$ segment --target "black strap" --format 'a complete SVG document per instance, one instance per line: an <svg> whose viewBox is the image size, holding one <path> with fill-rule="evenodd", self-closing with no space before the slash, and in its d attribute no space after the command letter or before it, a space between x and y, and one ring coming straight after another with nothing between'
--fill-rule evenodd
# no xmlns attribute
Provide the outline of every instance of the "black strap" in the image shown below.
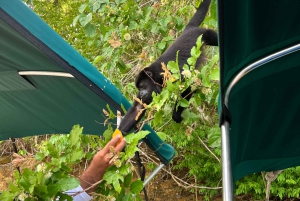
<svg viewBox="0 0 300 201"><path fill-rule="evenodd" d="M219 126L222 126L225 121L227 121L230 125L231 123L231 115L229 110L225 104L222 104L222 108L220 116Z"/></svg>
<svg viewBox="0 0 300 201"><path fill-rule="evenodd" d="M136 161L138 166L139 173L140 175L141 181L144 181L146 172L145 167L142 163L140 157L138 150L137 152L135 152ZM148 201L148 198L146 189L144 186L143 191L145 196L145 200Z"/></svg>

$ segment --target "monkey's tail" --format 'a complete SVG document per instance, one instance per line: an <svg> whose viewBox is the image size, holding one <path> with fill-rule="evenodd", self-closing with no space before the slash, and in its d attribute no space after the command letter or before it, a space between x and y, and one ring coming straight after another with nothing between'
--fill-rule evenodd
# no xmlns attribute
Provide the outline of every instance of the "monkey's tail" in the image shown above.
<svg viewBox="0 0 300 201"><path fill-rule="evenodd" d="M186 28L193 27L199 27L201 23L202 23L205 18L207 12L209 8L211 1L212 0L203 0L199 7L198 7L197 11L191 19L187 25Z"/></svg>

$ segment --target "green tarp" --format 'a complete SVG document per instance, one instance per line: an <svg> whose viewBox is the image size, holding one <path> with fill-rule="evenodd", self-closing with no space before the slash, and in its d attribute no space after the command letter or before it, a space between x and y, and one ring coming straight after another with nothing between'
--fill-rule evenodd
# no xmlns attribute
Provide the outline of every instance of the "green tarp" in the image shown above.
<svg viewBox="0 0 300 201"><path fill-rule="evenodd" d="M233 180L235 181L246 175L261 171L272 171L300 165L300 77L300 0L218 0L218 6L219 36L221 79L221 101L222 111L221 116L222 124L224 119L230 120L230 151ZM230 85L234 79L239 77L248 68L247 73L240 77L231 89ZM269 56L291 47L293 48L286 53L282 52L273 58ZM226 101L226 92L228 95L228 105ZM257 68L255 65L249 66L257 61ZM259 60L267 58L264 62ZM225 107L229 108L227 113Z"/></svg>
<svg viewBox="0 0 300 201"><path fill-rule="evenodd" d="M26 136L59 133L69 133L73 125L78 124L84 127L84 133L91 134L101 135L107 126L102 125L106 118L101 110L106 109L108 104L114 113L118 110L122 112L121 105L128 109L131 105L114 85L67 43L44 22L24 4L19 0L0 0L0 140L4 140L10 138L18 138ZM174 156L174 150L172 146L163 142L148 125L143 128L152 131L144 140L155 152L164 163L168 163ZM38 75L34 75L35 71L39 74L46 72L48 74ZM112 122L115 129L117 122Z"/></svg>

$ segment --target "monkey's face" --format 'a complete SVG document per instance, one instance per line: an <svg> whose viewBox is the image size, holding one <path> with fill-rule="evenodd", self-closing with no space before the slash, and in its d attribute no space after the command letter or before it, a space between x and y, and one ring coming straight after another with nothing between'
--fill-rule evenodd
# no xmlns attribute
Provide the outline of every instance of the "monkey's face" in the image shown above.
<svg viewBox="0 0 300 201"><path fill-rule="evenodd" d="M152 94L153 92L158 93L160 93L162 88L162 87L155 82L151 76L153 74L142 71L138 76L136 80L136 87L137 87L139 91L137 95L138 98L142 100L142 102L148 104L152 102Z"/></svg>
<svg viewBox="0 0 300 201"><path fill-rule="evenodd" d="M154 92L156 91L155 89L156 87L152 80L148 78L146 78L137 83L137 87L139 91L137 95L138 98L142 100L142 102L148 104L152 102L152 94L153 90Z"/></svg>

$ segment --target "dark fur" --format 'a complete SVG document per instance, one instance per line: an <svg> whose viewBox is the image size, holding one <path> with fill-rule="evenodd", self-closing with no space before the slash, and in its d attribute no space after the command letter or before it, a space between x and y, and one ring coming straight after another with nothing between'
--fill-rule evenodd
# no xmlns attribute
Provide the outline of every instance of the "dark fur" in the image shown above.
<svg viewBox="0 0 300 201"><path fill-rule="evenodd" d="M197 11L187 25L183 32L167 50L153 63L148 67L141 71L138 75L135 81L135 84L139 91L137 97L142 100L142 102L147 104L151 103L152 99L152 92L160 93L162 89L163 80L161 63L167 64L170 61L176 61L176 57L177 51L179 51L178 60L179 66L182 71L183 65L187 63L187 59L191 57L190 50L191 52L192 47L196 45L196 41L199 36L202 35L202 40L203 44L201 48L203 52L203 48L207 45L214 46L218 46L217 33L213 30L209 29L199 28L200 25L203 21L209 8L210 0L203 0ZM124 134L128 133L132 129L133 129L143 116L145 111L140 115L137 121L135 119L140 110L144 108L143 106L136 101L133 101L133 106L129 109L122 122L119 128ZM175 106L172 117L176 122L180 123L182 119L181 115L184 109L179 106L176 111L176 106ZM183 98L184 96L188 101L192 96L191 89L189 88L181 94ZM196 65L197 68L202 63L204 59L203 53L198 59Z"/></svg>

